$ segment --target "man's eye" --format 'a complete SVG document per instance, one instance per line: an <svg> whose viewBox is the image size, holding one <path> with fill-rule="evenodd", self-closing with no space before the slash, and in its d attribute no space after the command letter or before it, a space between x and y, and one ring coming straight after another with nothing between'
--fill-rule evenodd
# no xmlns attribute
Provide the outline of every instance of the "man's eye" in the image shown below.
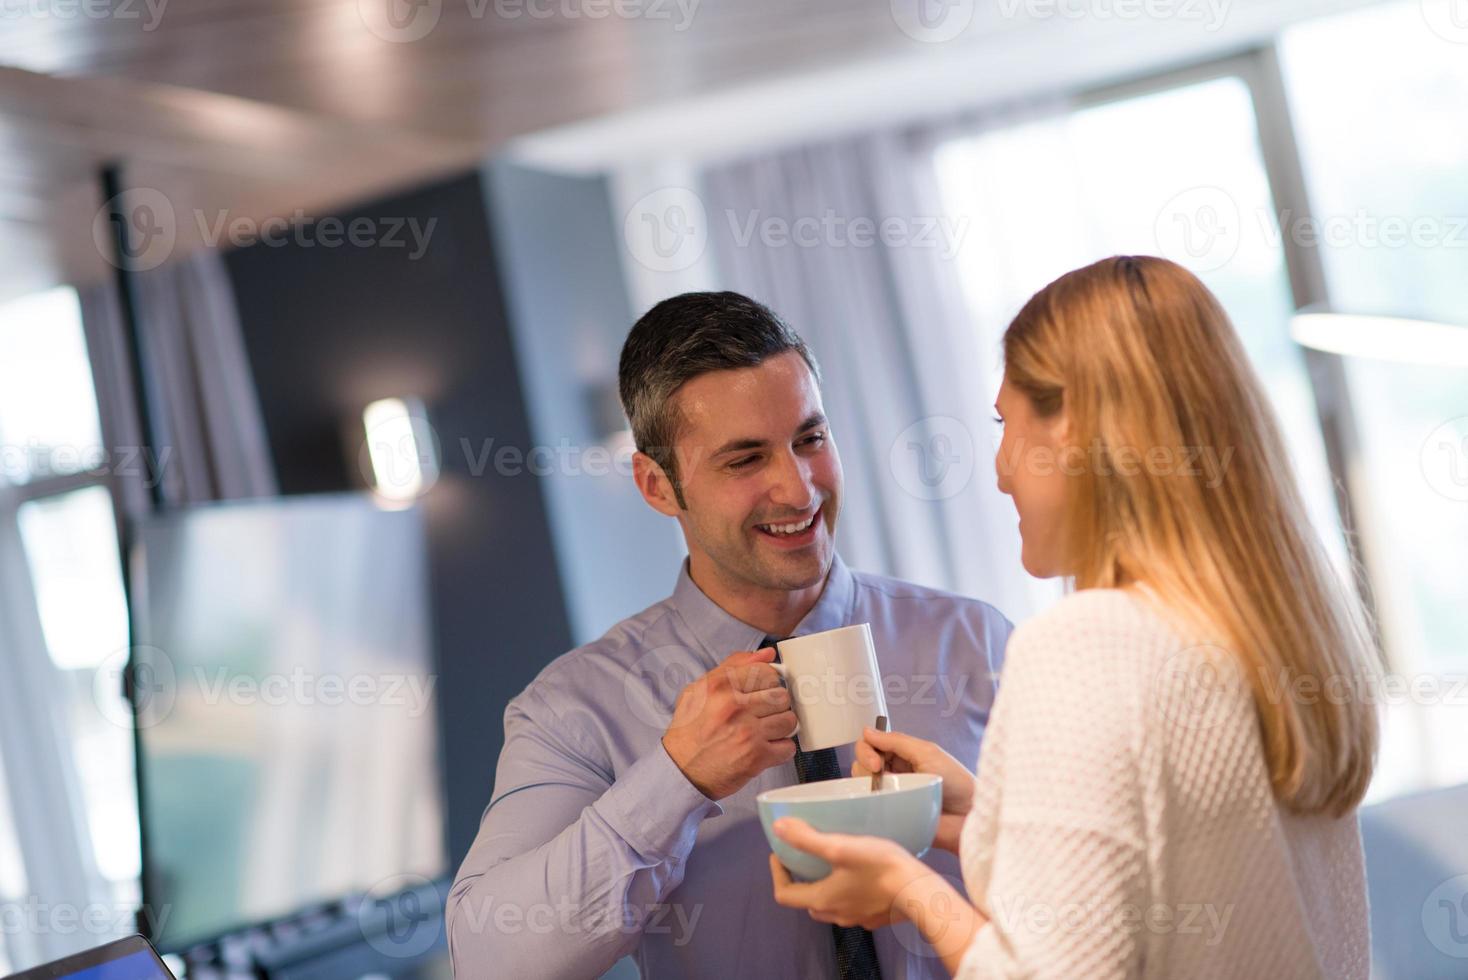
<svg viewBox="0 0 1468 980"><path fill-rule="evenodd" d="M823 443L826 437L824 433L815 433L803 439L803 443L807 445L818 445Z"/></svg>
<svg viewBox="0 0 1468 980"><path fill-rule="evenodd" d="M754 463L758 457L754 456L749 456L738 459L728 464L730 469L738 470L746 468Z"/></svg>

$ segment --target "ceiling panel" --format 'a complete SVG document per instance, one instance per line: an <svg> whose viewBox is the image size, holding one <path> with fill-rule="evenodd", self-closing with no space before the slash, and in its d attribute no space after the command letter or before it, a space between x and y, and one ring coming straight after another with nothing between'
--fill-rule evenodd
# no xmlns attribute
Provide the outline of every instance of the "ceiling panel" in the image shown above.
<svg viewBox="0 0 1468 980"><path fill-rule="evenodd" d="M128 182L162 191L182 216L180 232L187 246L193 216L226 208L233 215L293 214L377 194L473 164L516 135L913 42L895 30L887 0L680 0L627 0L646 16L597 16L613 9L605 0L384 0L79 0L31 7L49 16L6 11L0 47L0 158L0 297L41 282L106 274L89 242L97 171L107 160L123 162ZM436 16L432 30L410 42L392 33L383 16L390 6L399 16Z"/></svg>

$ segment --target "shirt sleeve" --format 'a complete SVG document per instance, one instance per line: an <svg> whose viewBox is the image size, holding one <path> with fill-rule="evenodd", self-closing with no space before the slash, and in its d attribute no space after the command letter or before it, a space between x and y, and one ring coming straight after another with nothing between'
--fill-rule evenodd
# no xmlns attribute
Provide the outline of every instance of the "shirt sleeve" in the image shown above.
<svg viewBox="0 0 1468 980"><path fill-rule="evenodd" d="M637 947L642 926L680 881L701 820L722 810L692 785L659 744L615 778L598 762L599 754L535 695L533 687L509 706L505 717L506 739L497 774L495 792L473 844L453 884L447 904L448 943L457 977L507 976L597 977Z"/></svg>
<svg viewBox="0 0 1468 980"><path fill-rule="evenodd" d="M981 760L979 793L990 795L991 835L965 834L964 847L982 849L989 870L986 893L974 899L990 920L977 934L961 964L957 980L1004 978L1118 978L1139 976L1148 889L1138 771L1134 699L1125 691L1129 680L1110 669L1104 648L1112 642L1085 629L1036 631L1027 626L1015 632L1008 649L1002 691L995 708L985 758Z"/></svg>

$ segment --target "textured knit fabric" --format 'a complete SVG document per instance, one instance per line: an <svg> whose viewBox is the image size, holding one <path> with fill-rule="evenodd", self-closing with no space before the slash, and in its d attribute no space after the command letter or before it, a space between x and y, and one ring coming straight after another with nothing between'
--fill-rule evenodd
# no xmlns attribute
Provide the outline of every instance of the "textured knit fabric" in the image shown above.
<svg viewBox="0 0 1468 980"><path fill-rule="evenodd" d="M1234 660L1174 627L1142 593L1090 589L1068 596L1045 614L1019 627L1012 637L981 761L974 806L961 833L962 864L967 892L990 921L978 932L961 965L960 980L999 977L1056 978L1367 978L1370 945L1358 819L1292 815L1271 796L1253 702Z"/></svg>

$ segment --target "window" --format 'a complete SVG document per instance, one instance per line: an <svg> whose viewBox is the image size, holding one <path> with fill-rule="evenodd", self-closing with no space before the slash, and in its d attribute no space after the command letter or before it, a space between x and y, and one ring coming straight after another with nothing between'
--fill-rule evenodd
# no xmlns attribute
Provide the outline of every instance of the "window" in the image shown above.
<svg viewBox="0 0 1468 980"><path fill-rule="evenodd" d="M25 593L16 602L38 625L36 645L12 623L0 641L18 647L5 652L17 668L40 674L45 703L26 705L36 713L27 724L7 728L23 756L60 732L55 754L65 771L54 775L61 807L74 811L83 839L16 840L12 832L0 838L0 896L17 899L37 876L25 861L48 862L47 847L79 853L85 881L71 883L88 899L123 910L138 903L140 863L130 717L119 686L107 682L129 642L116 519L77 293L65 287L0 306L0 522L0 543L24 553L5 586ZM11 808L32 776L12 769L0 807L8 833ZM5 951L13 964L57 953L52 946L30 950L16 945ZM88 932L73 938L78 947L98 944L112 936ZM22 943L26 936L4 936L7 942ZM109 923L125 923L125 915L112 915Z"/></svg>
<svg viewBox="0 0 1468 980"><path fill-rule="evenodd" d="M1426 3L1394 3L1300 26L1281 39L1281 56L1317 227L1324 238L1323 259L1332 305L1344 311L1420 317L1468 326L1468 183L1463 177L1468 156L1468 47L1468 25L1456 39L1447 35L1453 21L1435 21ZM1360 510L1373 554L1381 612L1401 674L1468 676L1468 620L1463 616L1468 502L1468 368L1346 358L1346 370L1361 440L1360 470L1368 490ZM1392 706L1403 731L1420 732L1420 744L1408 744L1383 772L1401 788L1468 781L1468 754L1450 747L1468 745L1468 699L1444 686L1435 695Z"/></svg>
<svg viewBox="0 0 1468 980"><path fill-rule="evenodd" d="M1 479L12 484L23 484L53 476L77 473L99 465L102 443L92 380L81 323L81 314L75 291L65 287L28 297L0 307L0 417Z"/></svg>
<svg viewBox="0 0 1468 980"><path fill-rule="evenodd" d="M1264 56L1247 56L1119 90L1084 96L1068 111L944 142L934 156L946 209L971 221L959 260L969 305L986 342L993 343L1028 296L1061 273L1117 253L1162 254L1194 270L1226 307L1273 401L1314 523L1345 576L1350 572L1331 471L1304 353L1290 338L1289 321L1298 304L1287 260L1318 241L1329 297L1335 309L1468 323L1468 190L1461 171L1468 154L1468 62L1462 45L1425 29L1421 3L1383 6L1298 27L1281 40L1280 53L1289 113L1272 111L1285 100ZM1453 680L1468 675L1468 623L1463 618L1463 543L1468 537L1468 369L1346 360L1346 383L1360 441L1359 456L1346 462L1393 673L1433 682L1432 704L1395 704L1388 696L1382 758L1370 798L1468 780L1468 757L1450 746L1468 744L1468 704L1452 703ZM1312 213L1282 209L1270 173L1280 173L1281 157L1304 172ZM1255 105L1270 107L1262 145Z"/></svg>
<svg viewBox="0 0 1468 980"><path fill-rule="evenodd" d="M1224 77L1163 91L1110 101L1061 116L948 143L939 149L936 161L948 211L970 217L972 228L960 256L962 278L978 323L993 343L1029 296L1062 273L1112 254L1162 254L1193 269L1222 300L1273 399L1316 526L1342 565L1346 556L1312 394L1301 354L1291 343L1287 325L1294 309L1248 87L1239 77Z"/></svg>
<svg viewBox="0 0 1468 980"><path fill-rule="evenodd" d="M108 683L118 672L108 668L100 679L96 672L123 655L128 645L128 626L111 498L107 488L96 485L27 502L19 508L19 522L46 644L62 686L77 773L86 804L86 814L98 869L119 902L136 895L133 886L140 874L132 738L127 723L129 708L119 686Z"/></svg>

